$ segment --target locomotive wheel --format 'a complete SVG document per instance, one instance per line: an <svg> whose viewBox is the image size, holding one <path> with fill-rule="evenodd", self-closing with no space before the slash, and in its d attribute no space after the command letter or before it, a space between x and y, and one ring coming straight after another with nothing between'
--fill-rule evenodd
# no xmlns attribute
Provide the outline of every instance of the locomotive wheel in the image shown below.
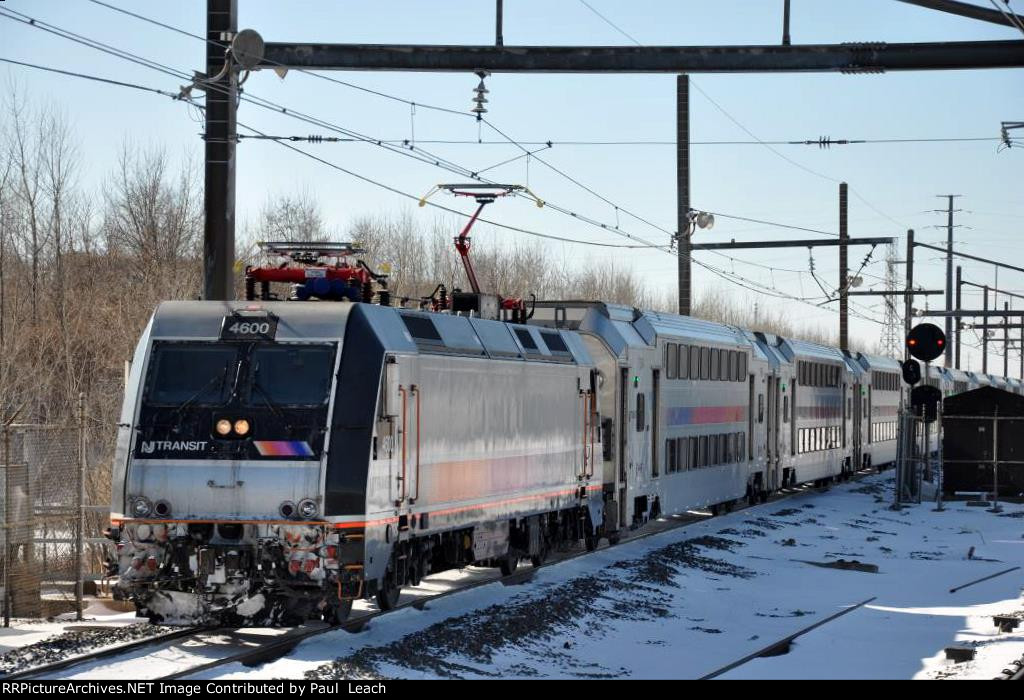
<svg viewBox="0 0 1024 700"><path fill-rule="evenodd" d="M352 598L347 600L340 600L336 606L331 611L332 619L326 620L329 622L333 622L333 624L343 624L349 617L353 606L353 602Z"/></svg>
<svg viewBox="0 0 1024 700"><path fill-rule="evenodd" d="M398 602L401 590L401 587L394 583L392 574L389 570L385 575L378 589L376 596L376 600L379 608L383 611L388 611L394 609Z"/></svg>
<svg viewBox="0 0 1024 700"><path fill-rule="evenodd" d="M532 565L535 567L539 567L543 565L548 555L548 548L546 540L541 541L541 548L539 553L530 557Z"/></svg>
<svg viewBox="0 0 1024 700"><path fill-rule="evenodd" d="M519 560L519 556L510 552L500 559L500 565L499 563L500 570L503 576L508 576L515 572L518 566Z"/></svg>

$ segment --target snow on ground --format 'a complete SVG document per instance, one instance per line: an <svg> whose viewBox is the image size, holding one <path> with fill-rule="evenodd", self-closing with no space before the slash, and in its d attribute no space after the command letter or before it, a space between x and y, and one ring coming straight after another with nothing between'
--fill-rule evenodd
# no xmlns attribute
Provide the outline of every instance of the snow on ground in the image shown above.
<svg viewBox="0 0 1024 700"><path fill-rule="evenodd" d="M98 647L121 643L166 631L140 623L134 612L123 612L107 602L94 599L87 599L88 604L83 613L83 620L77 622L73 611L47 620L35 619L13 618L9 627L0 627L0 674L13 672L29 666L35 666L63 659L70 655L81 654Z"/></svg>
<svg viewBox="0 0 1024 700"><path fill-rule="evenodd" d="M892 478L890 473L835 487L826 493L810 492L599 551L543 569L529 582L508 587L498 582L426 604L425 610L404 609L375 620L362 633L330 632L302 644L290 656L252 670L238 665L208 671L205 677L246 678L438 678L577 677L699 678L865 599L874 601L797 639L788 654L754 660L720 676L726 678L991 678L1024 652L1024 627L1002 634L992 625L992 614L1024 614L1023 569L950 593L950 588L1024 563L1024 505L1006 505L1002 516L955 501L939 514L930 502L898 512L890 510ZM944 648L955 643L976 646L977 660L960 664L945 661ZM876 565L877 574L821 566L841 559Z"/></svg>

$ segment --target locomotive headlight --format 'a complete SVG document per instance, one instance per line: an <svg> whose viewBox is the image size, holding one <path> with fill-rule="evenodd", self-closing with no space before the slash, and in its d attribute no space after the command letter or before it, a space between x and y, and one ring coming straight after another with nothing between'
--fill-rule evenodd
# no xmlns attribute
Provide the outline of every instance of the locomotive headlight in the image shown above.
<svg viewBox="0 0 1024 700"><path fill-rule="evenodd" d="M219 419L215 425L215 429L218 434L222 436L226 436L230 433L232 429L232 425L230 421L226 419Z"/></svg>
<svg viewBox="0 0 1024 700"><path fill-rule="evenodd" d="M142 496L133 501L132 506L132 512L135 517L143 518L148 516L152 511L152 505L150 501Z"/></svg>
<svg viewBox="0 0 1024 700"><path fill-rule="evenodd" d="M299 515L303 518L310 519L315 517L318 512L318 507L316 502L311 499L304 499L298 503L298 509Z"/></svg>
<svg viewBox="0 0 1024 700"><path fill-rule="evenodd" d="M237 435L243 436L249 433L250 429L250 424L248 420L240 419L235 421L234 426L234 430Z"/></svg>

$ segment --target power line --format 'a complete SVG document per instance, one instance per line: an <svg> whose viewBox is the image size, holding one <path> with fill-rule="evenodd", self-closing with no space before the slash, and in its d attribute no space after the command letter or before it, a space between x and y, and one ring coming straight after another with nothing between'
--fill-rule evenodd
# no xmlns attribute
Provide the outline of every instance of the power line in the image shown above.
<svg viewBox="0 0 1024 700"><path fill-rule="evenodd" d="M559 240L564 242L620 248L637 247L646 247L657 248L670 254L674 254L666 247L651 243L620 229L618 226L611 227L596 221L588 219L568 210L556 208L556 211L560 211L586 222L594 224L619 235L634 240L644 242L645 246L626 246L611 244L606 244L589 241L583 241L576 239L569 239L513 227L495 222L481 219L481 221L502 228L554 240ZM96 41L87 39L79 35L53 27L53 30L45 29L60 36L106 52L116 56L175 76L181 78L184 74L176 71L168 67L146 59L141 59L137 56L108 46ZM414 196L396 189L384 184L343 168L292 146L280 140L275 140L278 144L296 151L306 156L335 168L352 176L388 190L392 192L409 198L418 199ZM286 108L261 98L257 98L253 96L245 99L258 105L297 118L305 120L312 120L313 123L319 123L326 127L341 131L341 128L313 117L292 111ZM769 289L759 283L749 280L733 273L727 273L711 266L701 263L702 266L726 280L740 285L741 286L746 286L736 281L737 279L745 281L763 289ZM579 186L587 190L596 196L610 202L595 192L556 168L552 168ZM381 146L382 142L365 136L357 135L359 139ZM438 205L433 205L437 208L462 216L467 216L461 212ZM787 294L773 294L773 296L801 301L803 300ZM32 26L37 26L36 21L26 15L22 15L30 21L23 22ZM241 125L245 128L255 131L256 134L266 137L270 136L245 125ZM630 213L631 215L648 224L661 230L665 231L665 229L661 229L648 221ZM437 166L443 167L439 158L432 163ZM509 138L495 127L491 125L497 132L502 134L505 138ZM773 225L769 222L754 220L760 223L766 223ZM513 139L508 139L513 143L515 143ZM191 104L195 104L190 101L185 101ZM456 167L461 167L454 164L450 164Z"/></svg>
<svg viewBox="0 0 1024 700"><path fill-rule="evenodd" d="M417 138L414 143L436 145L511 146L544 146L581 147L650 146L673 147L677 145L676 141L642 140L559 140L555 139L537 140L518 140L514 143L507 140L437 139L429 139ZM841 145L870 144L964 142L1001 141L1000 137L939 137L935 138L890 138L844 139ZM807 140L751 141L724 140L704 141L691 141L690 145L720 146L731 145L818 145L819 141ZM406 137L398 139L382 139L385 143L400 144L408 144L412 141Z"/></svg>
<svg viewBox="0 0 1024 700"><path fill-rule="evenodd" d="M729 120L753 139L780 158L794 166L810 174L835 183L842 181L814 170L788 157L766 142L761 139L731 114L716 101L691 78L690 82L698 92ZM857 192L855 188L848 187L852 193L872 210L900 226L907 229L906 225L899 222L878 209ZM642 46L638 41L601 14L583 0L579 1L606 22L637 45Z"/></svg>
<svg viewBox="0 0 1024 700"><path fill-rule="evenodd" d="M634 213L630 210L622 207L538 156L533 155L534 159L587 192L601 200L610 206L667 235L673 236L674 232L647 219ZM217 43L200 36L130 11L122 9L101 0L89 0L94 3L150 23L197 39L206 42ZM839 236L836 233L792 225L755 219L718 212L711 212L718 216L795 230L800 230L834 236ZM487 119L482 120L509 144L526 151L525 145L546 145L553 142L533 142L526 144L515 140ZM410 105L428 106L402 98L372 90L343 81L332 81L346 86L360 89ZM611 230L617 227L587 219L573 212L547 202L554 210L564 213L607 230ZM357 134L355 140L373 143L380 145L390 142ZM472 115L445 108L436 107L442 111L476 119ZM476 173L467 168L462 168L459 173L476 179ZM614 27L612 23L588 4L583 2L588 8ZM284 108L264 100L257 98L270 105L276 110L284 112ZM404 139L400 142L411 150L417 148L407 140ZM305 117L316 119L293 111L286 112L294 117ZM318 77L325 77L318 73L302 70L301 72ZM615 27L618 31L639 45L639 43L622 30ZM752 134L750 135L757 140L753 143L764 144L764 142ZM391 143L398 143L397 139ZM883 213L877 212L885 217ZM726 111L719 106L721 110ZM445 143L441 141L436 143Z"/></svg>
<svg viewBox="0 0 1024 700"><path fill-rule="evenodd" d="M142 85L86 74L70 71L24 62L2 57L0 57L0 61L12 64L44 71L74 77L85 79L92 81L149 92L174 99L179 99L177 94Z"/></svg>

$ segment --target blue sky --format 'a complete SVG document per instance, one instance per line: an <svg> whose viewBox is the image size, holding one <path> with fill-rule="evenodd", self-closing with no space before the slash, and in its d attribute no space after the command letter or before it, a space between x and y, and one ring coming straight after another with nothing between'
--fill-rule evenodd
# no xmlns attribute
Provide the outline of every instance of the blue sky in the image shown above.
<svg viewBox="0 0 1024 700"><path fill-rule="evenodd" d="M820 149L806 146L693 145L691 203L697 208L836 231L838 179L849 182L851 235L900 235L911 227L927 242L944 241L945 216L928 211L946 206L935 194L960 193L957 238L967 251L1019 264L1024 211L1024 149L996 152L996 141L935 144L869 144ZM1024 120L1024 70L891 73L880 75L695 75L692 81L759 139L995 137L1001 120ZM674 140L675 76L497 75L488 78L489 120L517 140ZM400 43L493 43L493 2L479 0L342 2L240 0L240 27L254 27L269 41ZM63 108L80 136L84 181L98 191L123 141L202 158L195 112L169 99L16 68L2 68L34 98ZM250 77L247 92L369 135L390 139L477 139L474 120L418 109L294 72L282 80L267 70ZM791 35L794 43L1016 39L1015 30L885 0L793 0ZM354 217L409 208L427 224L433 216L388 193L269 143L246 141L238 150L238 217L252 220L269 194L307 190L318 198L329 221L340 230ZM588 2L640 42L665 45L779 43L782 0ZM673 146L554 146L541 157L607 198L668 230L675 229L675 163ZM1 5L183 70L202 68L203 43L135 20L83 0L7 0ZM577 0L505 0L505 44L624 44L630 42ZM180 81L0 18L0 56L91 73L176 91ZM415 195L455 176L366 144L308 145L308 151ZM331 76L411 100L469 112L474 75L345 72ZM815 296L806 249L736 253L733 261L703 253L700 259L796 296ZM522 160L487 173L496 179L528 184L541 197L599 220L615 223L615 209L535 162L528 169ZM659 293L675 289L675 259L664 253L550 243L553 257L631 266ZM495 205L488 214L496 220L561 236L607 242L623 242L614 235L526 202L508 200ZM750 140L750 136L693 88L691 140ZM170 3L114 1L118 5L192 32L204 31L204 1ZM836 313L755 295L699 269L694 288L719 287L746 304L781 305L801 320L838 326ZM519 154L515 145L432 145L430 150L476 171ZM697 233L699 241L800 238L812 235L721 218L712 231ZM328 132L244 103L238 118L270 133L288 135ZM915 277L930 288L943 285L944 265L937 254L920 251ZM834 286L838 270L836 249L819 249L814 258L820 276ZM621 228L660 244L667 235L620 214ZM983 283L993 281L993 267L964 261L964 278ZM850 332L873 343L881 326L854 318ZM480 229L476 240L515 241L517 233ZM1002 273L1003 288L1024 291L1021 274ZM882 275L884 250L878 249L865 273ZM881 319L880 301L859 304L866 314ZM850 253L855 268L866 249ZM484 127L484 140L500 138ZM774 272L743 261L778 267Z"/></svg>

